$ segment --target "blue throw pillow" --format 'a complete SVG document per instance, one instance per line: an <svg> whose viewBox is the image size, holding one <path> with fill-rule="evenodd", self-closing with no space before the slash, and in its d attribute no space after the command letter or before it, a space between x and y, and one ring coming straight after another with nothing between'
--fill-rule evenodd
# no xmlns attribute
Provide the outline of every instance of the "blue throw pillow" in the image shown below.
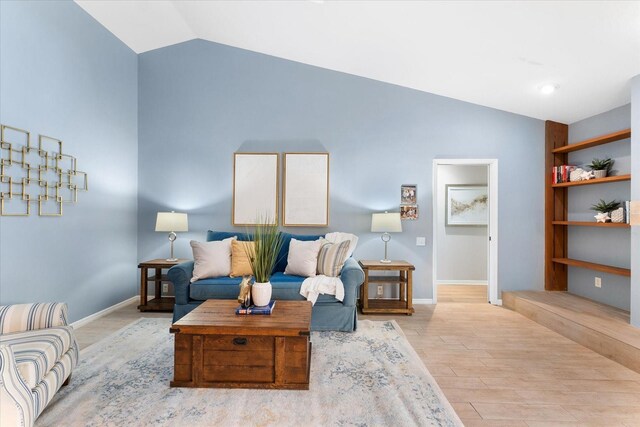
<svg viewBox="0 0 640 427"><path fill-rule="evenodd" d="M312 241L317 240L325 235L301 235L293 234L282 232L283 244L278 256L275 267L274 268L274 272L284 272L287 265L287 261L290 243L292 238L301 241Z"/></svg>
<svg viewBox="0 0 640 427"><path fill-rule="evenodd" d="M208 229L206 241L210 242L211 241L221 241L227 238L233 237L237 237L239 241L250 241L253 239L253 235L248 235L244 232L225 232L209 230Z"/></svg>

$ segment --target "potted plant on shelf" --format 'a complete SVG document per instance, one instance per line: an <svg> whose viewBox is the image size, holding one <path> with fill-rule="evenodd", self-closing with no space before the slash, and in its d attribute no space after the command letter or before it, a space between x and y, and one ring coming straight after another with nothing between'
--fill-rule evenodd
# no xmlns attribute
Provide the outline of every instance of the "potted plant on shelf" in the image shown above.
<svg viewBox="0 0 640 427"><path fill-rule="evenodd" d="M606 222L610 221L610 212L615 210L620 207L620 202L614 200L609 202L605 202L604 200L600 199L600 201L592 206L591 209L599 213L595 217L597 222Z"/></svg>
<svg viewBox="0 0 640 427"><path fill-rule="evenodd" d="M278 225L267 218L261 218L256 225L254 229L253 238L254 245L246 247L247 253L255 281L251 289L253 304L257 306L264 306L268 305L271 299L272 289L270 278L283 244L283 238L278 229Z"/></svg>
<svg viewBox="0 0 640 427"><path fill-rule="evenodd" d="M589 166L594 173L596 178L602 178L607 177L615 161L613 159L609 158L602 159L594 158Z"/></svg>

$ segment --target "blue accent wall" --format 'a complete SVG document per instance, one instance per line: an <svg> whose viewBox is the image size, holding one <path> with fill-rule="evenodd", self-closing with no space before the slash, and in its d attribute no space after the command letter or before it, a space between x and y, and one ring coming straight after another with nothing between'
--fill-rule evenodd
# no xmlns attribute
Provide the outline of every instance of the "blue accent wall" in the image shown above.
<svg viewBox="0 0 640 427"><path fill-rule="evenodd" d="M25 218L0 217L0 304L43 301L62 301L69 304L70 319L74 321L120 302L137 294L137 178L138 158L137 135L137 55L74 3L70 1L1 1L0 9L0 123L31 131L35 143L39 133L63 140L63 151L77 157L78 169L88 172L89 192L79 194L78 204L65 205L63 217L38 217L37 204L31 207L35 214Z"/></svg>
<svg viewBox="0 0 640 427"><path fill-rule="evenodd" d="M180 233L176 242L176 256L190 257L189 239L204 240L207 229L231 230L232 153L249 144L267 151L304 151L321 146L331 154L329 229L287 229L291 232L349 231L360 236L357 258L380 259L384 253L379 234L370 233L371 212L399 209L401 184L417 184L420 219L403 222L403 233L393 235L389 247L390 258L405 259L415 264L414 297L432 298L432 159L437 158L499 158L499 199L500 205L499 278L501 290L543 289L544 236L544 123L535 119L372 80L200 40L194 40L139 55L139 174L138 253L140 258L166 257L169 250L166 233L154 233L156 211L173 210L189 213L190 233ZM416 236L427 236L427 247L416 247Z"/></svg>
<svg viewBox="0 0 640 427"><path fill-rule="evenodd" d="M630 268L630 230L622 228L610 229L587 227L569 227L569 257L576 259L626 268ZM630 310L630 278L574 267L569 267L569 292L626 310ZM590 207L601 199L608 201L615 200L619 201L630 200L630 181L569 188L569 220L586 221L595 221L595 213ZM569 143L574 143L608 133L630 128L631 108L629 104L569 125ZM630 139L620 141L569 154L569 164L581 166L587 165L595 158L604 158L609 157L615 160L613 169L615 174L620 175L631 173L631 148ZM595 288L595 277L602 278L602 288Z"/></svg>

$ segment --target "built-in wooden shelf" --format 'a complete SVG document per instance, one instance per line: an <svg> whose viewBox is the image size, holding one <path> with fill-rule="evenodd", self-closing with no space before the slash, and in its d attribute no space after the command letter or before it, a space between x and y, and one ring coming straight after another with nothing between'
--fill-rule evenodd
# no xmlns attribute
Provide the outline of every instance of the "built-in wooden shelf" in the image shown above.
<svg viewBox="0 0 640 427"><path fill-rule="evenodd" d="M555 263L578 267L623 276L630 277L631 273L630 269L623 268L601 264L594 263L578 260L567 258L554 258L551 260Z"/></svg>
<svg viewBox="0 0 640 427"><path fill-rule="evenodd" d="M553 225L570 226L589 226L593 227L616 228L630 228L630 224L624 223L614 223L610 222L606 223L591 221L552 221Z"/></svg>
<svg viewBox="0 0 640 427"><path fill-rule="evenodd" d="M601 145L616 141L630 138L631 134L631 128L600 136L576 143L567 145L553 149L551 153L567 153Z"/></svg>
<svg viewBox="0 0 640 427"><path fill-rule="evenodd" d="M589 185L603 183L614 182L627 181L631 180L631 174L624 174L626 175L611 176L603 178L592 179L588 180L581 181L567 182L552 184L552 187L556 188L561 187L569 187L574 186Z"/></svg>
<svg viewBox="0 0 640 427"><path fill-rule="evenodd" d="M631 174L627 174L576 182L568 182L553 184L550 178L554 167L565 165L569 164L569 153L620 141L626 145L631 136L631 129L620 130L572 144L568 143L569 126L565 124L546 120L545 125L545 238L545 291L568 291L568 284L569 266L583 268L627 277L631 275L630 269L584 261L570 258L569 248L570 226L577 226L624 230L629 228L629 224L613 223L598 223L594 221L569 221L569 202L572 192L567 188L590 185L632 181ZM606 194L606 188L602 188L602 194ZM624 145L625 150L631 147Z"/></svg>

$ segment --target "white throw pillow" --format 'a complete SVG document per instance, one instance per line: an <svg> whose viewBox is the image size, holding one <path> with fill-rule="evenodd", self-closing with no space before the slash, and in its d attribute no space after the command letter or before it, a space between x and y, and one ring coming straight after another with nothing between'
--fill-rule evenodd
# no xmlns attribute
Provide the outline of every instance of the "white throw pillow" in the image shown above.
<svg viewBox="0 0 640 427"><path fill-rule="evenodd" d="M350 242L346 257L347 258L351 257L356 248L358 241L358 236L350 233L338 232L332 232L325 235L325 239L330 243L338 244L346 240L350 241Z"/></svg>
<svg viewBox="0 0 640 427"><path fill-rule="evenodd" d="M193 277L191 279L192 283L200 279L216 277L229 276L231 271L231 242L237 238L235 236L221 241L199 242L192 240L190 244L192 248L194 261Z"/></svg>
<svg viewBox="0 0 640 427"><path fill-rule="evenodd" d="M302 241L292 238L290 242L287 261L287 265L285 269L285 274L296 275L306 277L312 277L316 276L316 271L318 254L322 245L321 240L309 241Z"/></svg>

